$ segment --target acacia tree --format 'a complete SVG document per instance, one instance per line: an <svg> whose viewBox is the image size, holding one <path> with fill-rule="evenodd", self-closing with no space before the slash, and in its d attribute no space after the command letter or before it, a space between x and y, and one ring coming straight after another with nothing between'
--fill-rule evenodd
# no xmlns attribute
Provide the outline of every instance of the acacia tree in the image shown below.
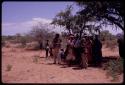
<svg viewBox="0 0 125 85"><path fill-rule="evenodd" d="M99 23L100 21L100 25L106 24L106 25L110 24L111 25L116 25L116 27L118 27L123 30L124 30L124 13L123 2L121 2L118 0L114 1L92 1L88 2L90 1L86 2L76 2L79 7L80 5L81 9L78 13L81 15L88 15L90 17L96 18L94 19Z"/></svg>
<svg viewBox="0 0 125 85"><path fill-rule="evenodd" d="M56 15L51 24L63 26L67 29L70 34L71 34L71 26L72 14L71 15L72 6L67 6L66 10L65 11L61 11Z"/></svg>
<svg viewBox="0 0 125 85"><path fill-rule="evenodd" d="M91 24L90 25L90 21L94 21L95 20L91 17L87 15L82 15L78 14L72 15L72 6L70 5L71 6L67 6L66 10L64 11L59 12L55 17L52 22L51 24L53 24L63 26L67 29L69 34L73 33L74 34L79 34L81 39L82 34L85 33L85 30L89 31L92 35L92 30L97 31L98 31L100 27L99 26L95 26Z"/></svg>

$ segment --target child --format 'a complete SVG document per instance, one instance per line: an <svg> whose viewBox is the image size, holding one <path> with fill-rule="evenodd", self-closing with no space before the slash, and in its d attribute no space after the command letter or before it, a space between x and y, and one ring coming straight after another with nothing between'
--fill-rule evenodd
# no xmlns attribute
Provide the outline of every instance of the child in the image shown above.
<svg viewBox="0 0 125 85"><path fill-rule="evenodd" d="M63 62L65 58L64 55L64 50L62 48L59 52L58 57L58 64L61 64L62 60Z"/></svg>
<svg viewBox="0 0 125 85"><path fill-rule="evenodd" d="M46 40L46 45L45 43L46 46L46 50L45 48L46 52L46 58L48 58L49 50L49 40Z"/></svg>

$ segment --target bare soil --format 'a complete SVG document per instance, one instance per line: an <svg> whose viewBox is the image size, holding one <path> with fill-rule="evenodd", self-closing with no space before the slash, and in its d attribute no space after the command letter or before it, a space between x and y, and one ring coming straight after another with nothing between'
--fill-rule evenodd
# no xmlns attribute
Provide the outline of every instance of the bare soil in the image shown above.
<svg viewBox="0 0 125 85"><path fill-rule="evenodd" d="M120 75L119 80L114 82L111 81L112 78L106 76L106 71L101 69L102 68L89 67L86 69L72 69L75 67L69 67L63 68L63 66L61 65L52 64L53 62L53 60L49 59L47 60L45 57L45 51L29 51L22 48L16 48L13 46L8 47L10 48L3 47L2 50L2 82L5 83L121 83L123 80L123 75ZM108 56L114 56L119 55L117 49L115 51L111 51L111 50L105 48L105 49L101 50L103 51L103 55ZM34 61L34 56L39 56L38 60ZM8 66L9 64L10 68Z"/></svg>

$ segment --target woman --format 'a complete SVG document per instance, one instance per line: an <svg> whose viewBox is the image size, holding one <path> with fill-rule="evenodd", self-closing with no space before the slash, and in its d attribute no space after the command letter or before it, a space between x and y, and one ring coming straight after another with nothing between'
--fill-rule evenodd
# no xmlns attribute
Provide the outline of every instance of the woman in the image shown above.
<svg viewBox="0 0 125 85"><path fill-rule="evenodd" d="M58 34L56 34L54 39L53 40L52 44L53 42L53 54L54 60L54 64L56 64L56 60L59 52L59 50L61 47L61 42L60 35Z"/></svg>
<svg viewBox="0 0 125 85"><path fill-rule="evenodd" d="M74 36L72 35L70 35L67 43L67 47L65 53L66 51L66 60L68 64L68 66L71 66L72 61L76 59L75 58L73 51L73 40Z"/></svg>
<svg viewBox="0 0 125 85"><path fill-rule="evenodd" d="M88 62L88 64L92 64L92 40L91 42L90 37L87 37L86 40L86 45L85 46L86 50L86 54Z"/></svg>

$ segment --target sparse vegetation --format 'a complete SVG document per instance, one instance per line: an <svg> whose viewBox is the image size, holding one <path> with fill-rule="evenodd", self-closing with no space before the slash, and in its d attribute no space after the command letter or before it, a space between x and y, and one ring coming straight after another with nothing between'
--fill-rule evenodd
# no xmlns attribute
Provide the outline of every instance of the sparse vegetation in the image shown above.
<svg viewBox="0 0 125 85"><path fill-rule="evenodd" d="M13 48L12 47L11 52L15 52L17 51Z"/></svg>
<svg viewBox="0 0 125 85"><path fill-rule="evenodd" d="M12 67L12 65L8 64L7 67L6 71L11 71Z"/></svg>
<svg viewBox="0 0 125 85"><path fill-rule="evenodd" d="M34 63L38 63L38 62L40 58L38 55L34 55L33 57L33 61Z"/></svg>
<svg viewBox="0 0 125 85"><path fill-rule="evenodd" d="M117 60L111 60L103 65L103 69L106 70L107 70L107 76L111 76L113 79L110 81L114 81L118 79L118 75L122 74L123 72L123 67L124 69L123 64L123 60L124 62L123 58L121 58Z"/></svg>
<svg viewBox="0 0 125 85"><path fill-rule="evenodd" d="M39 43L35 42L31 42L33 43L27 43L26 48L24 49L29 50L39 50L40 48Z"/></svg>
<svg viewBox="0 0 125 85"><path fill-rule="evenodd" d="M100 35L100 40L103 42L101 43L107 47L105 48L109 48L113 50L118 44L117 43L117 37L109 32L108 30L105 30L101 32Z"/></svg>

